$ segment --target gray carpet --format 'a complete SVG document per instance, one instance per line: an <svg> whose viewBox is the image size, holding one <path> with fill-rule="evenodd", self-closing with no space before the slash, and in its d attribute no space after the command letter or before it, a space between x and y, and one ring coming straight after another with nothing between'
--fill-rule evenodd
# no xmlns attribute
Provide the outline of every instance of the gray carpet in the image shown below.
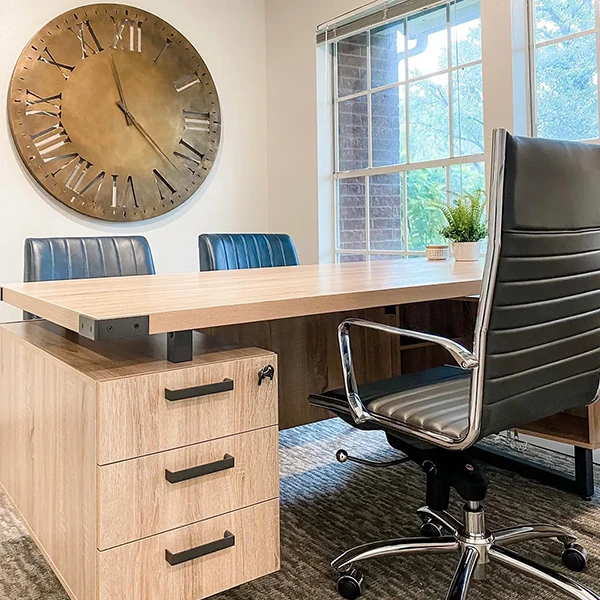
<svg viewBox="0 0 600 600"><path fill-rule="evenodd" d="M414 512L424 502L424 476L413 464L382 470L335 463L335 451L342 447L359 455L366 455L362 448L371 448L369 456L375 458L390 457L393 453L382 434L357 432L337 419L281 433L281 486L282 568L280 572L217 596L214 600L338 600L328 563L337 554L358 543L390 537L416 535L418 522ZM519 523L547 521L572 527L591 554L590 566L585 574L575 575L581 582L600 590L600 495L590 502L489 467L492 484L486 506L488 525L493 528ZM0 600L68 600L67 596L4 498L0 496ZM444 597L457 560L453 555L377 560L363 567L367 578L366 600L426 600ZM551 599L563 597L553 590L496 566L487 581L474 584L470 597L476 599ZM524 543L519 549L537 560L563 570L559 556L560 545L552 541ZM536 449L530 446L527 451L545 461L569 470L572 461L554 453ZM460 501L454 496L450 511L460 516Z"/></svg>

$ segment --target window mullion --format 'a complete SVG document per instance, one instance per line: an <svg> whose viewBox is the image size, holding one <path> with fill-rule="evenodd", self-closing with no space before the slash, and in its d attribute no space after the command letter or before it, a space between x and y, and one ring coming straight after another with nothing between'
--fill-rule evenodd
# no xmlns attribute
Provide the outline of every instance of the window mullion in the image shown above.
<svg viewBox="0 0 600 600"><path fill-rule="evenodd" d="M528 71L527 84L527 96L529 112L529 134L533 137L537 137L537 110L536 73L536 63L535 26L535 8L533 0L525 0L526 4L526 25L527 47L526 58L527 62L526 67Z"/></svg>
<svg viewBox="0 0 600 600"><path fill-rule="evenodd" d="M371 34L370 30L367 34L366 58L367 62L367 112L368 144L368 167L372 168L372 130L373 132L372 123L372 97L371 90L372 86L371 82L372 78L371 65Z"/></svg>
<svg viewBox="0 0 600 600"><path fill-rule="evenodd" d="M600 2L596 1L595 4L595 20L597 32L595 37L596 39L596 68L597 78L600 71ZM598 107L598 121L600 125L600 98L599 96ZM597 87L597 94L600 93L600 83Z"/></svg>
<svg viewBox="0 0 600 600"><path fill-rule="evenodd" d="M403 242L402 246L404 254L408 254L408 212L407 208L408 204L407 199L407 173L401 173L402 187L402 214Z"/></svg>
<svg viewBox="0 0 600 600"><path fill-rule="evenodd" d="M446 10L447 31L448 47L447 53L448 69L447 73L448 81L448 97L449 127L449 156L454 158L454 118L453 95L452 46L451 24L450 11L451 11L450 4L448 4Z"/></svg>

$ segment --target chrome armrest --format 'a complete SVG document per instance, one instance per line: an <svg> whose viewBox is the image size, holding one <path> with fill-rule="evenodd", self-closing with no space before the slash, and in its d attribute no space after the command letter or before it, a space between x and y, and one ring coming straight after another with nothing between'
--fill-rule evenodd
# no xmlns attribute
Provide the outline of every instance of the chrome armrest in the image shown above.
<svg viewBox="0 0 600 600"><path fill-rule="evenodd" d="M377 420L364 405L359 395L351 353L350 330L353 326L381 331L395 335L401 335L434 343L440 345L450 353L461 368L465 370L474 370L478 365L477 358L466 348L454 341L440 336L403 329L361 319L346 319L338 326L338 337L345 387L350 410L355 424L362 424L372 420Z"/></svg>

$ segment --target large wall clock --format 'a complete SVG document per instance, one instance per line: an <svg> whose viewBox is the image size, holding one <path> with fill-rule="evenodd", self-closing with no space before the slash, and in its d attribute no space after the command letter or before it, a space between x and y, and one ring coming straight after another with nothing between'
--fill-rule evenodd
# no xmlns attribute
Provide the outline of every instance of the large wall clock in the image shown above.
<svg viewBox="0 0 600 600"><path fill-rule="evenodd" d="M184 203L203 183L215 161L220 141L221 119L217 91L207 66L189 41L165 21L140 9L117 4L94 4L75 9L58 16L39 31L23 51L16 65L9 90L8 111L11 132L20 157L37 182L63 204L85 215L111 221L133 221L151 218L165 213Z"/></svg>

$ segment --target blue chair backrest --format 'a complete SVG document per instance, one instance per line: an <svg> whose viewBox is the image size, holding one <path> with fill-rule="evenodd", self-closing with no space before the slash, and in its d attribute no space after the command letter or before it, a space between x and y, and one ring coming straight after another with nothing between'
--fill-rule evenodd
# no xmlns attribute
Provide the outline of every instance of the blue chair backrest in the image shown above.
<svg viewBox="0 0 600 600"><path fill-rule="evenodd" d="M290 236L286 234L201 234L199 238L200 271L228 270L254 268L285 266L294 266L299 264L298 258L294 244Z"/></svg>
<svg viewBox="0 0 600 600"><path fill-rule="evenodd" d="M140 275L148 275L156 273L150 247L146 238L140 236L122 237L46 238L28 238L25 242L24 281L29 282ZM25 312L25 319L34 317Z"/></svg>

